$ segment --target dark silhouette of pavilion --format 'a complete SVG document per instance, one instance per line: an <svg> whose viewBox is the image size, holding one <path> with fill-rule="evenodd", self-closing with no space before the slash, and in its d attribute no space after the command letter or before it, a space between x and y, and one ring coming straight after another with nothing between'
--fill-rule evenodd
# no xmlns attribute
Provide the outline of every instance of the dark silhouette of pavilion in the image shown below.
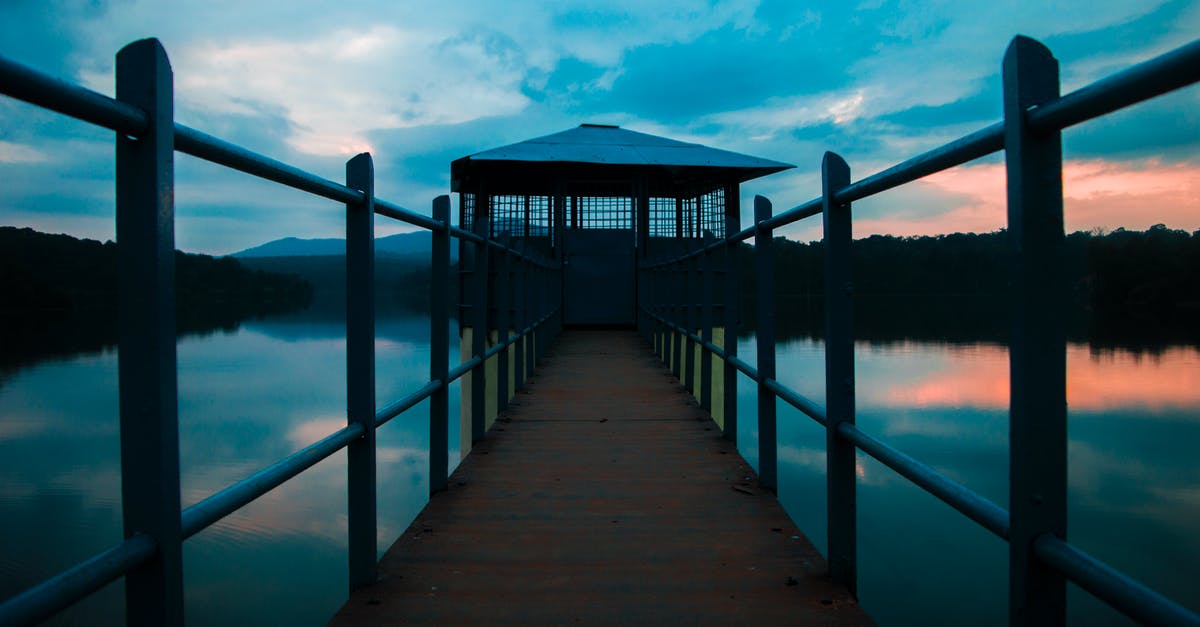
<svg viewBox="0 0 1200 627"><path fill-rule="evenodd" d="M562 296L563 324L631 326L636 322L637 262L680 250L709 233L718 238L740 229L739 187L742 182L793 167L789 164L600 124L583 124L576 128L462 157L451 163L451 191L459 193L461 227L498 237L507 232L512 239L563 263ZM471 252L464 249L461 259L468 259Z"/></svg>

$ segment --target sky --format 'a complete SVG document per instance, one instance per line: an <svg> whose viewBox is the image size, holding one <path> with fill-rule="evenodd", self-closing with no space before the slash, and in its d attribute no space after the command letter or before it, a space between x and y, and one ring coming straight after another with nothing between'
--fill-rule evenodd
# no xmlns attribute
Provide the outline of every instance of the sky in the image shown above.
<svg viewBox="0 0 1200 627"><path fill-rule="evenodd" d="M820 156L829 149L848 160L855 181L1001 119L1000 63L1009 40L1018 33L1043 41L1059 59L1064 93L1194 40L1200 33L1200 0L864 1L720 0L403 1L101 0L0 0L0 56L112 96L115 53L129 41L156 36L167 50L174 72L176 121L336 181L344 178L344 161L365 150L375 158L377 196L426 214L434 196L449 192L449 162L461 156L590 123L603 123L791 163L797 168L742 185L742 224L747 225L753 195L766 195L780 211L820 195ZM1066 229L1146 229L1157 223L1190 231L1200 228L1200 87L1194 86L1064 132ZM0 223L103 240L114 238L112 133L0 96ZM283 237L340 237L344 207L180 154L176 159L176 244L186 250L222 255ZM1003 159L995 155L855 204L855 236L988 232L1005 226ZM810 219L782 231L800 241L820 238L820 220ZM409 229L380 217L375 224L380 235Z"/></svg>

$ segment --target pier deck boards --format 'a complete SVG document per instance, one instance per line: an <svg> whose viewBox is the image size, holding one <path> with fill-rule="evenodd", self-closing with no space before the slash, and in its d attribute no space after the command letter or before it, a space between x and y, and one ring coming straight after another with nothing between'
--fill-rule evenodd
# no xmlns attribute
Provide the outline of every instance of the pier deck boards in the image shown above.
<svg viewBox="0 0 1200 627"><path fill-rule="evenodd" d="M438 493L381 560L378 584L354 593L329 624L337 626L408 624L872 624L846 591L826 580L824 560L794 526L773 496L758 489L753 470L632 331L564 331L529 387L452 475L448 492Z"/></svg>

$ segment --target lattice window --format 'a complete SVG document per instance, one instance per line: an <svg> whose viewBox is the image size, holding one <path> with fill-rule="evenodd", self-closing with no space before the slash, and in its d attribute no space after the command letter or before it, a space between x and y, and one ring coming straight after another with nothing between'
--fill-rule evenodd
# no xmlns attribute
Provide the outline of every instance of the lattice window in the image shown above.
<svg viewBox="0 0 1200 627"><path fill-rule="evenodd" d="M475 204L475 194L471 193L460 193L459 198L460 203L459 210L459 227L466 230L471 230L473 227L473 220Z"/></svg>
<svg viewBox="0 0 1200 627"><path fill-rule="evenodd" d="M696 237L702 237L706 231L711 233L717 238L725 237L725 197L723 188L718 188L708 193L701 195L696 199L698 203Z"/></svg>
<svg viewBox="0 0 1200 627"><path fill-rule="evenodd" d="M677 200L673 198L653 197L649 199L649 237L669 237L676 238L682 236L681 230L682 226L677 210Z"/></svg>
<svg viewBox="0 0 1200 627"><path fill-rule="evenodd" d="M490 197L490 232L493 237L498 237L501 233L509 232L513 238L529 237L549 237L553 230L551 207L551 198L546 196L507 195Z"/></svg>
<svg viewBox="0 0 1200 627"><path fill-rule="evenodd" d="M634 229L633 203L631 197L584 197L574 196L567 199L567 227L575 229Z"/></svg>

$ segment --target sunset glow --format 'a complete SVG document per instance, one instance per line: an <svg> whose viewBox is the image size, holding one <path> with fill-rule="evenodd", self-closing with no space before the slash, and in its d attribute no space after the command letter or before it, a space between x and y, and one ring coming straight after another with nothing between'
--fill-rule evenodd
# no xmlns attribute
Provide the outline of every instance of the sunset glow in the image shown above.
<svg viewBox="0 0 1200 627"><path fill-rule="evenodd" d="M1191 231L1200 228L1200 166L1184 163L1165 163L1158 159L1127 161L1092 159L1065 162L1063 176L1065 231L1114 230L1121 227L1134 230L1144 230L1155 224ZM1004 164L980 164L957 167L927 177L915 184L952 207L939 213L930 212L918 217L905 212L899 217L859 218L855 223L855 237L864 237L874 233L917 236L959 232L993 232L1006 225L1006 175Z"/></svg>
<svg viewBox="0 0 1200 627"><path fill-rule="evenodd" d="M1134 407L1152 412L1200 406L1200 351L1182 346L1173 347L1155 355L1142 354L1121 350L1095 352L1085 345L1069 344L1067 350L1067 399L1069 409L1087 411ZM1009 401L1008 348L994 345L976 345L968 347L948 346L944 348L945 362L943 367L915 382L905 382L882 388L878 398L881 403L925 407L968 407L1007 408ZM864 389L859 393L870 394L870 390Z"/></svg>

